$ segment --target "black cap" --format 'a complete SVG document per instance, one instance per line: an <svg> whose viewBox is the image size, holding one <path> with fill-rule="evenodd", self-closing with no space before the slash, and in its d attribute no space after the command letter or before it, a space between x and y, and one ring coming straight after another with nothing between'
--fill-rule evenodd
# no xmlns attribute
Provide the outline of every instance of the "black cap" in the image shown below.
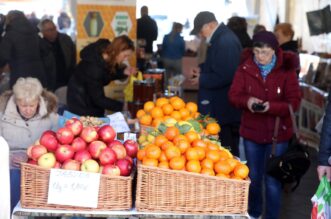
<svg viewBox="0 0 331 219"><path fill-rule="evenodd" d="M203 11L198 13L194 20L194 27L192 31L189 33L192 35L197 35L201 30L203 25L209 23L213 21L217 21L214 14L208 11Z"/></svg>

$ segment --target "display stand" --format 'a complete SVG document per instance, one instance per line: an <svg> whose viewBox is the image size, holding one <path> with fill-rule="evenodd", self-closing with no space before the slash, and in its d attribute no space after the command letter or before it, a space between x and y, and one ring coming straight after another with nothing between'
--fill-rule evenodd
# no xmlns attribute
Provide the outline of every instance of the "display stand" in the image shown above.
<svg viewBox="0 0 331 219"><path fill-rule="evenodd" d="M19 202L13 211L12 219L22 219L26 216L34 216L65 217L77 216L88 217L102 217L110 219L121 218L128 218L132 219L145 218L166 218L199 219L249 219L249 214L241 215L228 214L216 215L209 214L207 215L199 215L171 213L159 212L161 213L149 212L138 212L134 208L130 210L126 211L80 211L82 210L77 211L69 210L71 211L64 210L60 210L34 209L30 209L22 208Z"/></svg>

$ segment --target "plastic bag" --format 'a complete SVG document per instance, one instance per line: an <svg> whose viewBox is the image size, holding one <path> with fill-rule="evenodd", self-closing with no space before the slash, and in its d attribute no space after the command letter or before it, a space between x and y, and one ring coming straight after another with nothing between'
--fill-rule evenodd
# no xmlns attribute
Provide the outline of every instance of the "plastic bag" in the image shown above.
<svg viewBox="0 0 331 219"><path fill-rule="evenodd" d="M331 191L330 182L328 182L326 176L324 176L321 180L317 190L314 196L313 196L311 200L313 204L312 212L311 215L311 219L327 219L331 218Z"/></svg>
<svg viewBox="0 0 331 219"><path fill-rule="evenodd" d="M131 75L129 79L129 83L127 85L124 89L124 97L125 101L127 101L131 102L133 99L134 83L135 80L143 80L143 77L141 72L139 71L136 76L132 75Z"/></svg>

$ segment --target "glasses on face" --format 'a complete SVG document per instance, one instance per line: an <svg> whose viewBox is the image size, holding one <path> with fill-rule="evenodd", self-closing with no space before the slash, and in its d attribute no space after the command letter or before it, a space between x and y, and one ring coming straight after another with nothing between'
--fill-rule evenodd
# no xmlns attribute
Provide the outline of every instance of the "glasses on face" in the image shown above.
<svg viewBox="0 0 331 219"><path fill-rule="evenodd" d="M267 49L269 50L265 49L258 49L254 48L253 51L254 55L256 56L260 55L263 56L267 56L271 55L273 51L272 49Z"/></svg>

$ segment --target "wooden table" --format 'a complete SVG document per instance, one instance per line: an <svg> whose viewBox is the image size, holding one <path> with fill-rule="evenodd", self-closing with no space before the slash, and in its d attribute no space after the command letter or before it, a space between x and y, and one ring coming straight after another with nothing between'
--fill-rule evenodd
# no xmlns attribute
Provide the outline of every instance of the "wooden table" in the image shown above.
<svg viewBox="0 0 331 219"><path fill-rule="evenodd" d="M199 215L171 213L159 212L160 213L150 212L138 212L134 208L130 210L126 211L86 211L60 210L30 209L22 208L19 202L13 212L12 219L22 219L26 216L42 216L59 217L63 216L68 217L74 216L89 217L102 217L110 219L121 218L128 218L132 219L145 218L166 218L199 219L244 219L249 218L248 214L244 215L225 214L219 215Z"/></svg>

